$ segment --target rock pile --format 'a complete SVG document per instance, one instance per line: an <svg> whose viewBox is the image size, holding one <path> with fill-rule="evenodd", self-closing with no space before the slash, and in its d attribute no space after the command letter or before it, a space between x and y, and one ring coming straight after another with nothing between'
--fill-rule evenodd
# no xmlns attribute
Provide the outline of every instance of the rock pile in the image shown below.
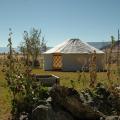
<svg viewBox="0 0 120 120"><path fill-rule="evenodd" d="M60 86L56 85L51 89L50 93L51 99L51 103L49 100L49 105L47 102L46 105L41 105L34 109L32 115L32 120L99 120L102 115L97 111L96 111L91 107L87 104L87 105L82 102L80 98L80 96L77 91L71 88L67 88Z"/></svg>
<svg viewBox="0 0 120 120"><path fill-rule="evenodd" d="M38 106L33 110L30 118L33 120L120 120L120 96L116 95L116 93L112 92L106 88L106 87L101 84L98 84L94 90L87 89L78 93L75 89L71 88L63 87L65 86L54 85L50 91L49 94L50 97L46 100L45 100L44 104L41 104ZM28 119L23 119L26 120Z"/></svg>

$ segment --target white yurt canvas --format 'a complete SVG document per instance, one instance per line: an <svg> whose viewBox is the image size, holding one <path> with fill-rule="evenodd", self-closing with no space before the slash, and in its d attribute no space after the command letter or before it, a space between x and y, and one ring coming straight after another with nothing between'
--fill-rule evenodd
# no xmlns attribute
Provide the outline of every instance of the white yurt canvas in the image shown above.
<svg viewBox="0 0 120 120"><path fill-rule="evenodd" d="M103 70L104 68L105 63L104 58L105 55L104 52L84 42L79 39L71 39L62 43L47 51L43 53L44 59L44 70L53 70L70 71L79 71L83 69L89 69L89 65L91 54L95 51L96 51L97 63L96 62L98 71L99 70Z"/></svg>

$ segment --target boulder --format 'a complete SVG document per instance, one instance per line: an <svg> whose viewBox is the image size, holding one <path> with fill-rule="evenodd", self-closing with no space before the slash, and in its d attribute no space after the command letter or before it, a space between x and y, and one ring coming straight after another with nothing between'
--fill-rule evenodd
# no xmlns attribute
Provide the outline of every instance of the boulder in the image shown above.
<svg viewBox="0 0 120 120"><path fill-rule="evenodd" d="M50 94L50 95L52 99L52 103L54 107L59 106L63 107L66 111L67 111L75 118L79 120L79 119L82 120L80 119L95 120L100 119L100 117L102 117L100 113L96 111L88 105L83 104L80 98L80 97L79 93L75 90L71 88L67 88L62 86L56 85L51 89Z"/></svg>
<svg viewBox="0 0 120 120"><path fill-rule="evenodd" d="M50 87L48 99L39 100L35 106L34 107L37 106L33 111L32 110L33 108L33 106L29 113L28 109L30 107L25 107L25 105L19 104L18 106L21 108L21 106L24 106L26 109L27 112L22 112L20 115L20 120L25 120L29 119L36 120L120 120L120 100L119 91L116 92L116 90L111 92L110 90L105 88L104 86L100 84L91 92L91 90L90 89L86 89L78 93L75 89L62 86L60 86L57 84L52 87L53 88ZM20 109L18 110L21 112ZM32 111L32 113L31 115L31 111Z"/></svg>
<svg viewBox="0 0 120 120"><path fill-rule="evenodd" d="M61 110L57 112L55 112L55 119L53 120L75 120L68 112Z"/></svg>
<svg viewBox="0 0 120 120"><path fill-rule="evenodd" d="M60 109L56 111L55 112L49 104L49 106L47 105L39 105L38 107L33 110L32 115L32 120L74 120L70 114Z"/></svg>

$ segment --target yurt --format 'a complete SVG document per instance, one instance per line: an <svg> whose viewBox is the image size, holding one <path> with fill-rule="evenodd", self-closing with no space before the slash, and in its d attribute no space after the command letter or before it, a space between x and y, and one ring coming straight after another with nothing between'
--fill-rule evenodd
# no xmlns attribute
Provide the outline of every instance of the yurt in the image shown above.
<svg viewBox="0 0 120 120"><path fill-rule="evenodd" d="M84 42L79 39L71 39L69 40L68 40L43 53L44 59L44 70L53 70L70 71L80 71L84 69L84 70L88 70L89 69L90 59L93 52L96 51L96 60L97 70L103 70L105 65L105 63L104 59L105 55L104 52L92 46L87 43Z"/></svg>

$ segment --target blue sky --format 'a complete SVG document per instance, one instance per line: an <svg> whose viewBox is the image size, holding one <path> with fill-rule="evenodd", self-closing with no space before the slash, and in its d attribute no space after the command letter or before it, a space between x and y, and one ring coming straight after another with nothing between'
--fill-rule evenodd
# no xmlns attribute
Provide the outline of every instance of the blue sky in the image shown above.
<svg viewBox="0 0 120 120"><path fill-rule="evenodd" d="M110 40L110 36L113 35L117 38L117 31L119 27L120 29L120 0L0 0L0 47L2 46L6 46L7 44L8 34L9 32L9 28L12 28L13 34L13 44L14 46L18 46L23 39L23 31L25 30L29 31L32 27L43 30L42 31L42 35L44 36L48 46L54 46L62 42L67 39L74 38L79 38L84 41L88 42L93 41L106 41Z"/></svg>

